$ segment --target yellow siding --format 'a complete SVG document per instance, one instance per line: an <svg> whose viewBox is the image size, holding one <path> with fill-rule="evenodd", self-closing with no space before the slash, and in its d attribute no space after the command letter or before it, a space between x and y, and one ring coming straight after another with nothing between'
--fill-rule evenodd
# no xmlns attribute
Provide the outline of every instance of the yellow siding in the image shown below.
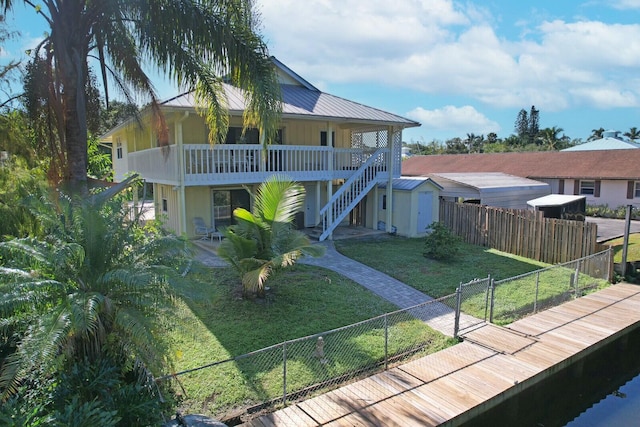
<svg viewBox="0 0 640 427"><path fill-rule="evenodd" d="M157 207L156 212L158 216L156 217L162 220L164 228L172 232L176 232L180 229L179 218L179 214L178 191L172 189L175 187L168 185L156 184L154 191L155 202ZM163 199L167 199L167 211L163 213Z"/></svg>
<svg viewBox="0 0 640 427"><path fill-rule="evenodd" d="M189 187L185 189L186 207L187 216L186 220L188 235L190 238L194 236L193 223L193 217L201 217L209 227L212 223L211 198L211 189L208 187Z"/></svg>
<svg viewBox="0 0 640 427"><path fill-rule="evenodd" d="M208 143L207 139L208 137L204 119L193 112L188 118L183 121L183 144L199 144Z"/></svg>
<svg viewBox="0 0 640 427"><path fill-rule="evenodd" d="M315 122L295 120L288 120L283 123L285 145L320 146L320 137L321 131L328 131L328 126L326 122ZM336 127L332 129L335 134L335 148L350 148L351 144L349 130L342 130Z"/></svg>

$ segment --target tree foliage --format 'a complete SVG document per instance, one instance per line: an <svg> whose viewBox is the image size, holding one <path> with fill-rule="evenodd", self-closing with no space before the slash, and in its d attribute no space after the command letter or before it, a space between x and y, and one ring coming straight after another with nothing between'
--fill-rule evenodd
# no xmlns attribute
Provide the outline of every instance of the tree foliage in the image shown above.
<svg viewBox="0 0 640 427"><path fill-rule="evenodd" d="M254 295L264 296L265 283L274 270L292 265L303 255L319 256L324 252L322 247L312 245L305 234L293 228L292 222L296 213L301 209L304 199L304 187L285 177L274 175L261 184L253 198L252 213L242 208L235 208L233 215L237 223L228 227L224 231L225 240L221 243L218 254L235 268L241 276L244 295L250 297Z"/></svg>
<svg viewBox="0 0 640 427"><path fill-rule="evenodd" d="M32 374L53 375L78 363L93 363L107 357L124 372L134 372L145 378L151 373L163 372L166 364L162 339L154 334L159 314L173 305L168 282L179 279L178 271L189 254L186 243L172 236L141 229L136 220L131 220L120 198L109 199L118 188L114 188L81 200L74 200L59 192L59 198L30 198L29 211L38 219L41 238L27 237L0 242L0 316L3 320L0 329L3 337L11 337L2 348L8 353L0 369L0 390L5 398L15 394L21 384L32 379Z"/></svg>
<svg viewBox="0 0 640 427"><path fill-rule="evenodd" d="M38 108L47 116L41 131L46 132L63 180L82 187L87 175L87 139L91 122L87 114L91 111L89 89L93 88L88 60L92 58L97 60L103 88L116 88L124 97L127 103L133 103L135 94L144 98L155 113L154 129L161 144L168 144L167 129L153 85L143 66L145 62L165 73L181 87L194 91L206 117L213 142L224 134L228 125L222 82L224 78L244 90L248 107L244 115L245 125L261 129L269 141L275 134L279 117L280 99L279 87L266 46L257 32L251 0L226 1L216 0L105 0L99 1L79 0L73 1L47 0L37 5L28 0L22 0L26 6L33 8L35 19L44 19L51 31L33 52L31 75L39 75L39 81L31 81L40 100L45 100L46 107ZM1 4L5 11L11 11L18 0L2 0Z"/></svg>

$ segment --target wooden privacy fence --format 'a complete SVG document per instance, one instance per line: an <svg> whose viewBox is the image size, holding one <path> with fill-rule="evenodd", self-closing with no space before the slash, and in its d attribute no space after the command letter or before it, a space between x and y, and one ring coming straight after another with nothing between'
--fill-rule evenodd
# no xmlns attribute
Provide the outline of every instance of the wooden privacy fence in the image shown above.
<svg viewBox="0 0 640 427"><path fill-rule="evenodd" d="M566 262L596 253L597 225L579 221L544 218L541 212L500 208L469 204L440 201L440 221L466 242L472 244L489 247L502 251L552 264Z"/></svg>

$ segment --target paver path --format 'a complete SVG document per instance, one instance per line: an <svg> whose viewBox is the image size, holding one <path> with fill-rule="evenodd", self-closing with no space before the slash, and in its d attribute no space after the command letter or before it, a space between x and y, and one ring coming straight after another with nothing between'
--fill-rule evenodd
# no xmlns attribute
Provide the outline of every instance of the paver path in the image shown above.
<svg viewBox="0 0 640 427"><path fill-rule="evenodd" d="M388 275L343 255L336 250L332 240L316 243L325 247L325 254L319 258L305 257L298 262L332 270L350 279L395 305L400 309L416 308L410 311L412 315L424 321L431 327L448 336L453 336L455 318L453 309L448 305L435 301L433 297L429 296L402 282ZM197 256L198 260L211 267L223 267L227 265L208 245L199 242L195 242L200 249ZM476 325L482 321L462 313L460 321L460 328L464 329ZM434 303L420 305L432 301Z"/></svg>

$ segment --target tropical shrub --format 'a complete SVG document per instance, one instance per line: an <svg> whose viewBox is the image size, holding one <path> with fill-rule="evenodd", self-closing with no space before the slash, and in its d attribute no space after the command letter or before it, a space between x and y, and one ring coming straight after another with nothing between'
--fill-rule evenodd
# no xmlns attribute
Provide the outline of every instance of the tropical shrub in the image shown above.
<svg viewBox="0 0 640 427"><path fill-rule="evenodd" d="M425 238L425 242L423 255L428 258L439 260L448 260L454 258L458 253L461 247L461 238L453 234L446 226L439 222L432 222L426 229L428 234Z"/></svg>
<svg viewBox="0 0 640 427"><path fill-rule="evenodd" d="M303 255L319 256L324 252L321 246L313 246L306 235L300 231L294 229L292 223L297 212L301 209L304 199L304 187L285 177L274 175L260 185L253 199L253 213L239 207L232 212L237 223L226 228L223 233L226 238L221 244L217 254L233 266L239 274L242 282L243 294L248 297L264 295L265 283L274 270L292 265Z"/></svg>
<svg viewBox="0 0 640 427"><path fill-rule="evenodd" d="M23 385L41 378L65 379L65 388L69 386L74 370L99 365L101 360L111 360L113 380L123 384L108 390L128 390L124 385L147 384L154 374L165 373L170 361L165 356L165 347L162 337L157 334L160 319L174 306L170 283L181 279L180 274L190 254L187 242L170 235L143 230L136 220L132 221L120 198L112 196L118 189L113 188L81 200L72 200L62 193L54 200L32 199L28 207L43 231L43 238L27 237L0 242L0 331L2 350L6 355L0 367L0 392L3 399L22 399ZM112 409L101 410L88 402L98 397L84 394L78 380L63 400L78 407L80 411L107 417ZM119 399L120 403L133 402L132 396L138 393L146 399L156 400L146 385ZM118 408L118 420L127 420ZM61 408L46 402L40 406ZM59 416L48 411L49 416Z"/></svg>

